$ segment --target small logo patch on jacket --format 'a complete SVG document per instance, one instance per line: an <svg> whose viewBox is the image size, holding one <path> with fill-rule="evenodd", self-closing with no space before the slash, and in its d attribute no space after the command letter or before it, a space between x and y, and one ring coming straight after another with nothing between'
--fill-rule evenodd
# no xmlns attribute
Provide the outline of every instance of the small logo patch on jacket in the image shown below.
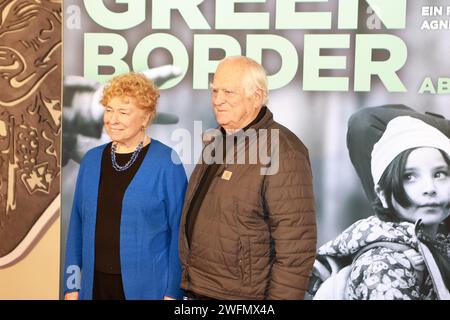
<svg viewBox="0 0 450 320"><path fill-rule="evenodd" d="M221 178L225 180L230 180L232 175L232 172L227 170L226 169L223 173Z"/></svg>

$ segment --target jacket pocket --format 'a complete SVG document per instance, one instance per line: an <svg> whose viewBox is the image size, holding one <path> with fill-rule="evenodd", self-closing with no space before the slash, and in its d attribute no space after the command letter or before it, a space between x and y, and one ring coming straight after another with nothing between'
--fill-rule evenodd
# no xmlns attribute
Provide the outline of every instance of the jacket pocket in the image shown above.
<svg viewBox="0 0 450 320"><path fill-rule="evenodd" d="M243 285L251 285L251 254L250 241L249 237L245 236L239 238L239 267L241 276L241 280Z"/></svg>

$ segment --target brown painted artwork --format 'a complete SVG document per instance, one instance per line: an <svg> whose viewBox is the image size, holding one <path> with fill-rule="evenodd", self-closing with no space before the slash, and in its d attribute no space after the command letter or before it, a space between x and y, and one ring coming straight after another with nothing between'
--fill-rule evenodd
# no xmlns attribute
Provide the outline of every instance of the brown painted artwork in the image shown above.
<svg viewBox="0 0 450 320"><path fill-rule="evenodd" d="M35 235L43 232L43 228L55 217L48 213L49 208L59 199L60 187L60 162L61 110L61 54L62 50L61 31L62 14L61 9L61 1L41 0L14 0L0 1L0 267L2 267L1 261L13 262L4 258L12 255L17 259L19 255L13 253L18 247L29 248L33 244L30 237L32 228Z"/></svg>

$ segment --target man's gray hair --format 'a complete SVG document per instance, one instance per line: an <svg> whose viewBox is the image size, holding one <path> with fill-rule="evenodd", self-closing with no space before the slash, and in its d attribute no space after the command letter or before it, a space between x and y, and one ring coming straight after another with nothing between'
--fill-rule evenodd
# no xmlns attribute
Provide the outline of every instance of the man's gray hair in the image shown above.
<svg viewBox="0 0 450 320"><path fill-rule="evenodd" d="M252 95L257 89L261 90L263 98L263 105L267 104L268 100L268 84L267 75L265 69L259 63L252 59L245 56L230 56L223 59L219 64L230 62L241 62L246 70L245 76L242 80L243 87L245 91L247 96Z"/></svg>

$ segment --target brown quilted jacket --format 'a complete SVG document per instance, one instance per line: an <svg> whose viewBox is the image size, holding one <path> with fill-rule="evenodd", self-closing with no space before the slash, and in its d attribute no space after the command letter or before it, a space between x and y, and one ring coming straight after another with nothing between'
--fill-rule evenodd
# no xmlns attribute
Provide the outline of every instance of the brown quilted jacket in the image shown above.
<svg viewBox="0 0 450 320"><path fill-rule="evenodd" d="M272 113L267 109L263 118L251 128L256 129L268 129L269 145L279 156L278 166L274 165L277 157L272 157L272 162L265 166L261 162L254 164L223 164L214 178L205 197L197 217L190 245L186 237L186 217L193 196L207 166L204 162L197 165L190 179L180 226L179 251L182 265L182 276L181 287L197 294L219 299L302 299L306 290L316 251L316 222L311 169L307 149L293 133L273 120ZM278 170L276 174L264 175L260 172L271 165ZM271 129L278 129L279 143L271 143ZM231 177L224 178L224 171L231 172ZM243 146L247 151L251 149L247 143Z"/></svg>

